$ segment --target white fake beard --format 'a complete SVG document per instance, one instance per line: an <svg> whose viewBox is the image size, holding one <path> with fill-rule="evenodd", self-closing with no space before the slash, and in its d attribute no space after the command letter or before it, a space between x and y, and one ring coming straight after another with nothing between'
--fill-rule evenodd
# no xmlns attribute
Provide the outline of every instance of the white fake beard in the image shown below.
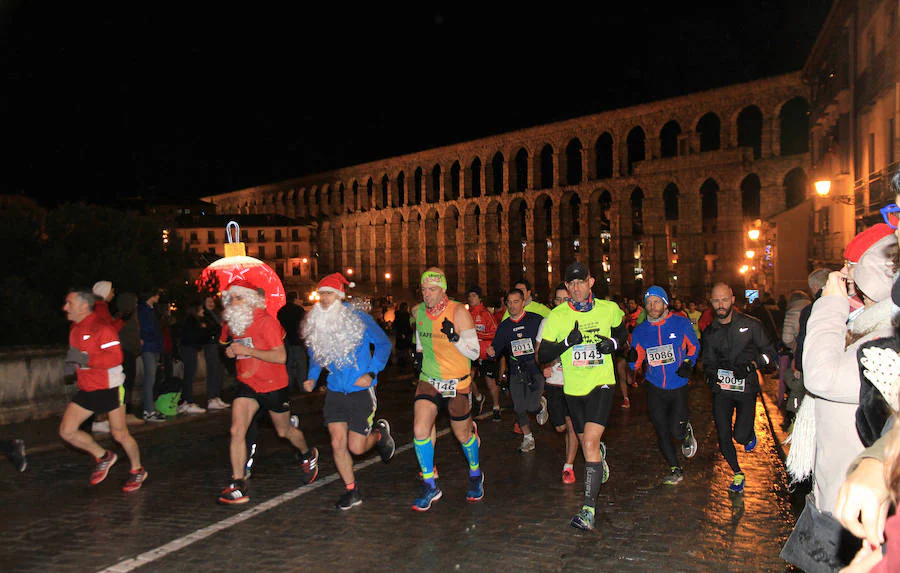
<svg viewBox="0 0 900 573"><path fill-rule="evenodd" d="M312 354L313 358L320 366L342 368L355 363L355 352L364 337L365 325L353 308L340 301L335 301L327 310L322 308L321 303L316 303L304 320L301 330L301 335Z"/></svg>
<svg viewBox="0 0 900 573"><path fill-rule="evenodd" d="M232 333L237 336L242 337L253 321L255 311L254 307L248 304L243 304L239 305L232 305L226 306L223 313L223 317Z"/></svg>

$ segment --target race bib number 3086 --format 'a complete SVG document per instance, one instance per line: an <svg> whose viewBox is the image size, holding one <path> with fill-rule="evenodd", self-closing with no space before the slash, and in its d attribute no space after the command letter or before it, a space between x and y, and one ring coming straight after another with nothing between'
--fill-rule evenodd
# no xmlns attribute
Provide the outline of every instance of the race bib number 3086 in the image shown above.
<svg viewBox="0 0 900 573"><path fill-rule="evenodd" d="M650 366L661 366L675 363L675 355L672 343L666 345L652 347L647 349L647 359Z"/></svg>
<svg viewBox="0 0 900 573"><path fill-rule="evenodd" d="M596 344L582 344L572 347L572 365L576 367L595 367L603 364L603 356L597 348Z"/></svg>

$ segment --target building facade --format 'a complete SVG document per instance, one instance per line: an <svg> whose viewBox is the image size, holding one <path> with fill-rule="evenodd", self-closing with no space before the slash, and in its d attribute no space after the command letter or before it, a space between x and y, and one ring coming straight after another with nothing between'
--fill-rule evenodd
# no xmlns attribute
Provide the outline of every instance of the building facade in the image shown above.
<svg viewBox="0 0 900 573"><path fill-rule="evenodd" d="M446 270L450 293L461 295L469 285L478 284L491 293L503 292L513 281L526 276L542 298L561 280L563 269L576 259L587 263L598 280L596 294L637 295L648 284L663 284L681 297L702 298L712 281L724 280L738 287L758 280L771 288L771 270L776 264L775 233L761 235L757 256L743 273L749 244L746 231L808 198L808 93L798 72L640 105L204 198L222 213L268 213L315 219L314 241L320 273L352 269L355 281L372 293L411 296L422 271L433 264Z"/></svg>
<svg viewBox="0 0 900 573"><path fill-rule="evenodd" d="M895 199L888 186L889 177L898 170L898 152L896 122L900 107L900 68L897 0L835 0L803 70L803 79L810 87L812 176L820 185L820 194L813 194L811 259L819 266L838 268L843 265L842 249L856 232L882 220L878 210Z"/></svg>

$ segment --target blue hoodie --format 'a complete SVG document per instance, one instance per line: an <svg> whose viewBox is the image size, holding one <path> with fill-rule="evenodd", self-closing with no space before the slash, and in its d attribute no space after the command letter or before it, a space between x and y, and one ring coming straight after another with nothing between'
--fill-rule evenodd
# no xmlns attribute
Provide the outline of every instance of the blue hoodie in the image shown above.
<svg viewBox="0 0 900 573"><path fill-rule="evenodd" d="M391 341L370 315L356 310L357 314L363 322L365 326L363 337L356 350L355 362L341 369L334 368L329 365L319 364L314 358L311 350L308 350L310 367L307 379L318 380L322 370L326 368L330 371L327 378L328 390L347 394L366 390L370 387L355 386L356 381L363 375L370 372L377 374L381 372L386 365L391 353L392 347ZM377 378L372 382L371 387L376 386ZM369 346L374 346L374 354Z"/></svg>
<svg viewBox="0 0 900 573"><path fill-rule="evenodd" d="M645 377L653 385L663 389L676 389L687 385L688 379L677 376L676 371L685 360L689 360L692 365L696 363L701 348L690 320L678 315L669 314L665 319L654 323L648 319L636 326L632 334L631 344L638 354L636 362L630 362L629 367L634 370L645 361L647 362Z"/></svg>

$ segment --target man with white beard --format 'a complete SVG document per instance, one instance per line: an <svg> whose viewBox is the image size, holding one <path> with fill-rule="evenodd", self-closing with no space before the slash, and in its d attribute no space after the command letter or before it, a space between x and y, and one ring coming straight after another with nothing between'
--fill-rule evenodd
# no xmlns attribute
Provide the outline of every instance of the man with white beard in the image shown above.
<svg viewBox="0 0 900 573"><path fill-rule="evenodd" d="M265 298L258 291L256 286L244 279L238 279L230 284L223 294L224 311L223 316L233 337L233 341L226 350L226 356L236 359L237 391L232 406L232 416L230 454L233 480L220 494L217 501L221 504L242 504L249 501L245 472L247 454L245 438L249 424L260 408L268 411L278 436L287 439L299 451L302 464L302 478L305 484L311 483L318 475L318 452L316 448L309 448L302 432L291 425L284 339L285 333L277 319L266 312Z"/></svg>
<svg viewBox="0 0 900 573"><path fill-rule="evenodd" d="M335 463L346 489L336 504L337 509L345 511L362 503L353 470L352 454L361 455L377 446L383 462L388 463L395 451L395 443L390 434L390 424L383 418L373 422L377 406L375 389L378 373L384 369L390 356L392 346L389 338L370 316L343 302L346 296L345 285L354 286L339 273L333 273L320 280L317 290L320 298L302 324L301 335L307 346L310 359L309 377L303 384L305 390L311 393L323 369L328 369L327 390L323 412L324 421L329 430Z"/></svg>

